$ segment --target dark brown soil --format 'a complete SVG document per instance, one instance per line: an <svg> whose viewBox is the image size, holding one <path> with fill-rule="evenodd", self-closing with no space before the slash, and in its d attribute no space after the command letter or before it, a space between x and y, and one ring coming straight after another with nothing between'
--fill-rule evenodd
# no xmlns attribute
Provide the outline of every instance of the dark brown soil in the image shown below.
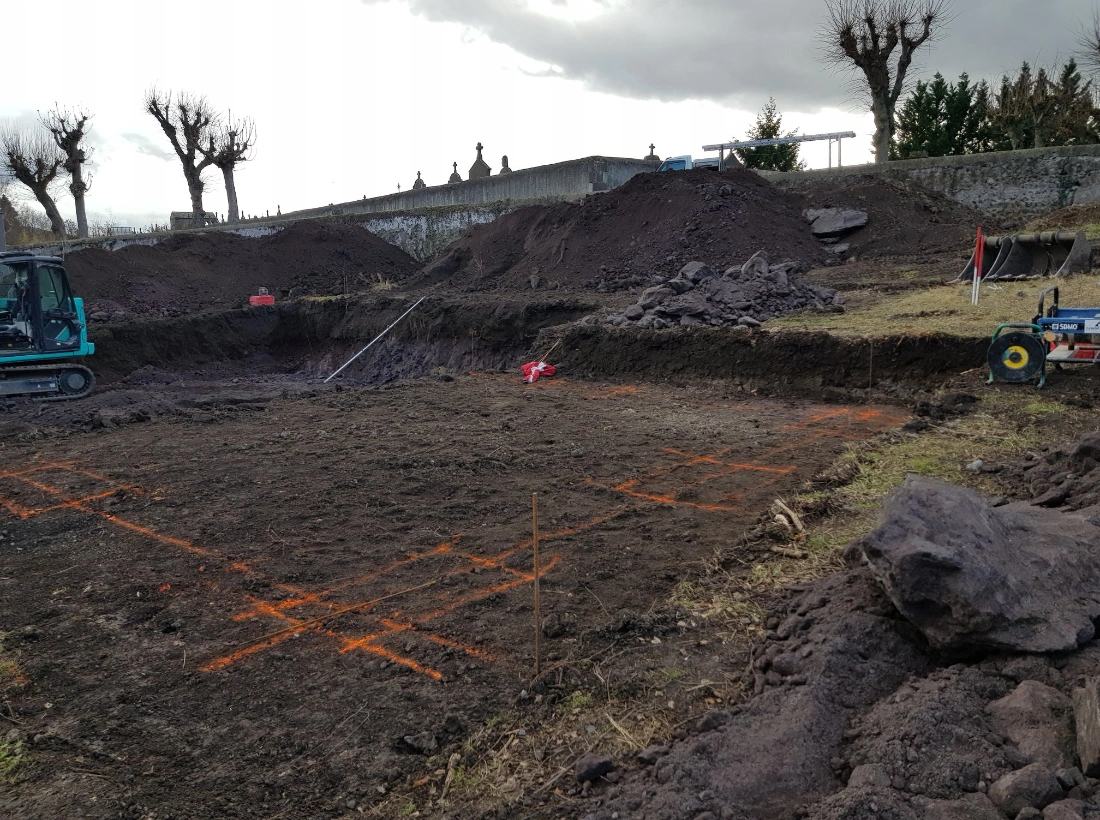
<svg viewBox="0 0 1100 820"><path fill-rule="evenodd" d="M960 254L964 263L972 248L979 225L989 234L1000 232L1001 226L978 211L940 194L933 193L917 186L883 178L876 175L863 176L813 180L791 186L788 190L803 195L807 208L841 207L867 211L869 218L867 226L841 238L850 245L849 254L858 258L869 257L903 256L911 263L920 263L939 254Z"/></svg>
<svg viewBox="0 0 1100 820"><path fill-rule="evenodd" d="M281 299L293 291L305 295L327 295L363 291L378 283L402 281L420 267L409 255L359 226L300 221L277 233L257 239L220 231L175 236L151 246L131 245L115 252L89 248L69 254L65 260L75 293L85 299L89 320L122 319L131 316L175 316L208 309L237 307L247 302L262 286Z"/></svg>
<svg viewBox="0 0 1100 820"><path fill-rule="evenodd" d="M587 657L612 647L603 669L618 682L653 676L670 661L691 667L683 685L668 689L690 716L706 695L687 686L701 677L719 680L744 662L714 637L701 643L689 624L647 615L681 578L758 517L776 495L789 494L853 442L905 421L896 410L729 400L716 390L553 381L522 387L513 376L464 376L455 379L242 403L212 401L143 423L76 433L43 431L1 443L0 631L24 678L4 685L0 722L25 741L28 757L15 783L0 791L0 816L334 818L369 807L392 789L406 790L428 816L438 809L420 777L433 775L477 728L531 687L530 492L539 491L543 540L542 612L556 624L543 638L549 674L524 707L551 718ZM547 750L545 778L571 761L568 750ZM157 373L137 378L155 386Z"/></svg>
<svg viewBox="0 0 1100 820"><path fill-rule="evenodd" d="M1086 225L1095 225L1100 224L1100 204L1091 204L1087 205L1073 205L1049 213L1028 224L1028 229L1037 231L1058 230L1077 230Z"/></svg>
<svg viewBox="0 0 1100 820"><path fill-rule="evenodd" d="M489 224L473 228L424 271L421 281L468 289L529 288L535 276L542 287L595 288L602 282L607 290L650 283L655 274L667 279L688 261L700 260L720 271L743 262L756 251L765 250L773 263L791 260L808 264L825 257L819 242L813 238L802 214L802 202L749 171L701 169L685 172L637 175L618 189L577 202L522 208Z"/></svg>

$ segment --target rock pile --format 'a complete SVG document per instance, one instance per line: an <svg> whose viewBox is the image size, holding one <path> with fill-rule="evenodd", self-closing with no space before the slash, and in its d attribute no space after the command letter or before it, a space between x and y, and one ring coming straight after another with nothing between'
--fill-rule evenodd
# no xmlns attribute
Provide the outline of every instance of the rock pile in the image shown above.
<svg viewBox="0 0 1100 820"><path fill-rule="evenodd" d="M616 326L631 325L648 329L662 329L674 326L713 325L735 325L752 328L773 317L803 309L843 311L841 300L834 289L804 284L792 276L799 265L788 262L770 267L765 252L755 253L744 265L729 267L720 277L713 269L699 261L690 262L674 277L646 289L637 303L607 317L609 323Z"/></svg>

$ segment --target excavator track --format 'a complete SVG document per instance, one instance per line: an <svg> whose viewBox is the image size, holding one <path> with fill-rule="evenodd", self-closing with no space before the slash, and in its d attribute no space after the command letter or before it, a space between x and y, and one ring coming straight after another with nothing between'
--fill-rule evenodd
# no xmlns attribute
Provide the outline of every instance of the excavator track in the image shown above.
<svg viewBox="0 0 1100 820"><path fill-rule="evenodd" d="M35 365L0 367L0 398L26 397L42 401L61 401L84 398L95 388L95 377L91 370L84 365L69 363L60 363L45 365Z"/></svg>

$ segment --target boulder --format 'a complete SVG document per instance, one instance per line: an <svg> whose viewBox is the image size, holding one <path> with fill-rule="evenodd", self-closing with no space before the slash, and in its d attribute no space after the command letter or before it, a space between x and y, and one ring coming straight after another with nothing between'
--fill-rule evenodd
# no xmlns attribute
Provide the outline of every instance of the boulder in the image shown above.
<svg viewBox="0 0 1100 820"><path fill-rule="evenodd" d="M1003 776L991 785L988 792L989 799L1009 817L1015 817L1026 807L1041 809L1063 797L1063 792L1053 772L1041 764L1034 763Z"/></svg>
<svg viewBox="0 0 1100 820"><path fill-rule="evenodd" d="M694 283L684 278L678 276L667 281L666 285L674 290L676 294L682 294L694 289Z"/></svg>
<svg viewBox="0 0 1100 820"><path fill-rule="evenodd" d="M1074 799L1066 799L1049 804L1043 811L1042 816L1043 820L1084 820L1087 808L1085 801Z"/></svg>
<svg viewBox="0 0 1100 820"><path fill-rule="evenodd" d="M1013 742L1022 753L1034 762L1040 763L1055 771L1067 769L1073 765L1074 749L1073 704L1070 698L1053 688L1037 681L1024 680L1010 694L988 705L992 729Z"/></svg>
<svg viewBox="0 0 1100 820"><path fill-rule="evenodd" d="M829 237L840 236L861 227L865 226L868 221L868 214L863 211L839 208L826 208L822 209L810 209L804 212L804 216L811 224L811 229L815 236L822 237Z"/></svg>
<svg viewBox="0 0 1100 820"><path fill-rule="evenodd" d="M663 299L667 298L677 293L672 288L662 284L662 285L650 287L643 291L638 304L642 305L643 310L649 310L656 306Z"/></svg>
<svg viewBox="0 0 1100 820"><path fill-rule="evenodd" d="M623 314L625 318L631 321L636 321L644 316L645 310L640 303L628 307L624 310Z"/></svg>
<svg viewBox="0 0 1100 820"><path fill-rule="evenodd" d="M740 273L742 278L750 278L767 275L769 271L769 267L765 251L758 251L745 262L741 269Z"/></svg>
<svg viewBox="0 0 1100 820"><path fill-rule="evenodd" d="M865 764L854 767L847 783L849 788L868 787L890 788L891 784L891 777L884 766L880 764Z"/></svg>
<svg viewBox="0 0 1100 820"><path fill-rule="evenodd" d="M1027 652L1058 652L1071 650L1095 637L1093 618L1100 617L1100 529L1078 514L1053 511L1018 502L995 508L976 492L927 477L912 475L886 499L878 528L849 547L845 555L850 564L866 564L897 609L922 632L932 646L939 649L966 650L993 648Z"/></svg>
<svg viewBox="0 0 1100 820"><path fill-rule="evenodd" d="M1084 774L1090 777L1100 776L1100 679L1093 677L1085 679L1085 687L1073 690L1073 704L1075 721L1077 750L1080 762L1080 768Z"/></svg>
<svg viewBox="0 0 1100 820"><path fill-rule="evenodd" d="M716 275L713 269L701 262L694 261L686 264L678 273L678 277L686 280L694 284L697 284L706 279L713 279Z"/></svg>
<svg viewBox="0 0 1100 820"><path fill-rule="evenodd" d="M745 315L747 316L742 316L738 319L737 324L749 328L756 328L761 326L761 322L751 316Z"/></svg>

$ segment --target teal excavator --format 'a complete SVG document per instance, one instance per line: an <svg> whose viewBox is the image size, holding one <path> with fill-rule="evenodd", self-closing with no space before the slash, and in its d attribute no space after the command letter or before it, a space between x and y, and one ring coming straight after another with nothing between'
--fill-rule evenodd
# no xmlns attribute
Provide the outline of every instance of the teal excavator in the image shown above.
<svg viewBox="0 0 1100 820"><path fill-rule="evenodd" d="M83 302L72 294L63 261L59 258L17 251L0 251L0 397L28 396L42 400L61 400L82 398L91 392L95 385L94 374L78 360L94 353L94 344L88 342Z"/></svg>

